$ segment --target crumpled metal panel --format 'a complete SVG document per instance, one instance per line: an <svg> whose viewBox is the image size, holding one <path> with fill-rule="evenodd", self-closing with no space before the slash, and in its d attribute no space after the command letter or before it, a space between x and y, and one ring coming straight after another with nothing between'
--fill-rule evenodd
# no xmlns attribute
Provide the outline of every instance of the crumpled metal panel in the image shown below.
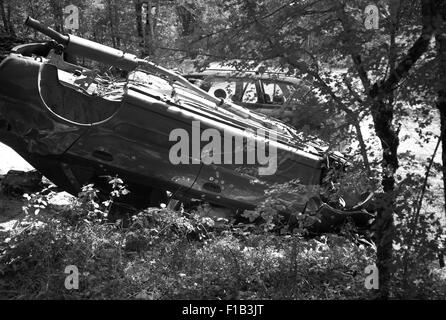
<svg viewBox="0 0 446 320"><path fill-rule="evenodd" d="M21 138L26 145L27 151L31 153L37 153L42 155L61 154L80 136L83 130L58 122L50 116L42 106L37 91L37 80L38 70L40 63L32 58L24 57L12 54L0 65L0 120L3 125L3 131ZM2 134L0 130L0 139Z"/></svg>

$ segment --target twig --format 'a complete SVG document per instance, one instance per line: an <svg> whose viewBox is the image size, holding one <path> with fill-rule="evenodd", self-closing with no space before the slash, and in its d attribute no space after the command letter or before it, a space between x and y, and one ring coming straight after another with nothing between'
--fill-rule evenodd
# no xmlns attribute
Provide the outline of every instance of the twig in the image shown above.
<svg viewBox="0 0 446 320"><path fill-rule="evenodd" d="M421 192L418 202L416 214L415 213L412 229L412 235L414 234L416 225L418 221L420 210L421 212L422 202L424 197L428 179L429 177L430 171L433 164L434 159L441 141L441 137L438 137L438 140L432 156L429 162L429 164L426 170L426 172Z"/></svg>
<svg viewBox="0 0 446 320"><path fill-rule="evenodd" d="M405 289L407 282L408 258L408 255L413 244L413 239L415 235L416 229L422 205L422 202L424 197L431 168L436 154L441 141L441 135L438 138L437 144L435 148L432 156L429 162L426 172L423 184L420 194L419 199L417 199L417 205L416 212L413 218L410 234L408 241L409 241L405 252L403 262L404 260L403 278L404 283L403 285Z"/></svg>

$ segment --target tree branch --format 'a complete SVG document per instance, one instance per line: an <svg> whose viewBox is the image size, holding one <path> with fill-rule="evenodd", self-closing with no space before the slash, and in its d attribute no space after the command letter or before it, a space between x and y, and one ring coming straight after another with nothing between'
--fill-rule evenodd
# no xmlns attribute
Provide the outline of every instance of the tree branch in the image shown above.
<svg viewBox="0 0 446 320"><path fill-rule="evenodd" d="M433 0L422 0L422 32L420 36L409 50L406 55L393 71L392 70L389 77L380 84L376 83L373 86L370 91L370 95L373 99L379 95L384 96L390 94L401 79L406 76L411 68L417 61L427 50L435 30L434 20L436 7Z"/></svg>
<svg viewBox="0 0 446 320"><path fill-rule="evenodd" d="M367 72L364 65L363 65L360 52L355 45L348 46L350 53L350 55L358 73L359 77L361 81L365 92L368 94L370 87L370 81L368 77ZM338 12L338 17L341 22L345 35L345 40L350 42L353 40L355 44L359 43L358 39L355 33L351 27L352 24L350 23L349 18L346 13L344 5L340 4Z"/></svg>

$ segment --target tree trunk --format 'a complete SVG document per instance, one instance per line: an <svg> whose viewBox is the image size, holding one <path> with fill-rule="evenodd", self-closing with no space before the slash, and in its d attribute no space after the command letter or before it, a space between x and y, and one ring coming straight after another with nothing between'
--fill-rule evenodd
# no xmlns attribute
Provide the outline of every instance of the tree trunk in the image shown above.
<svg viewBox="0 0 446 320"><path fill-rule="evenodd" d="M382 171L382 184L384 192L378 200L377 215L374 226L377 242L377 265L379 272L379 282L380 298L387 299L389 295L390 290L389 286L392 273L392 242L394 237L395 231L393 216L395 201L394 189L395 181L394 175L398 167L398 161L397 152L399 144L398 133L394 130L392 122L393 120L393 104L385 101L383 98L376 98L372 106L372 115L374 123L375 131L381 142L383 152Z"/></svg>
<svg viewBox="0 0 446 320"><path fill-rule="evenodd" d="M148 46L148 51L149 55L153 55L154 51L154 43L153 43L155 39L154 30L154 21L152 13L152 2L153 1L149 0L147 2L147 18L146 33L146 37Z"/></svg>
<svg viewBox="0 0 446 320"><path fill-rule="evenodd" d="M194 31L195 29L196 19L194 15L194 11L196 10L196 6L193 2L191 3L185 3L176 7L176 11L182 27L182 31L181 35L183 36L187 36L191 35Z"/></svg>
<svg viewBox="0 0 446 320"><path fill-rule="evenodd" d="M113 0L107 0L106 4L107 10L108 20L110 24L110 37L112 42L112 46L116 48L117 47L116 38L115 23L114 19Z"/></svg>
<svg viewBox="0 0 446 320"><path fill-rule="evenodd" d="M64 23L63 18L62 4L60 1L56 0L51 0L50 3L50 7L51 5L53 15L55 19L54 26L56 31L61 32L63 32L63 27Z"/></svg>
<svg viewBox="0 0 446 320"><path fill-rule="evenodd" d="M8 14L7 14L5 9L4 0L0 0L0 10L1 16L3 23L5 32L13 36L15 36L15 34L14 29L10 20L11 10L10 4L8 4Z"/></svg>
<svg viewBox="0 0 446 320"><path fill-rule="evenodd" d="M3 0L0 0L0 11L4 28L5 32L9 33L8 20L7 22L6 14L4 6L4 4Z"/></svg>
<svg viewBox="0 0 446 320"><path fill-rule="evenodd" d="M113 4L112 8L113 10L112 11L113 13L112 18L114 21L115 32L116 46L118 49L121 45L121 41L120 30L120 23L118 6L116 2L116 0L113 0L112 3Z"/></svg>
<svg viewBox="0 0 446 320"><path fill-rule="evenodd" d="M136 23L136 29L138 36L142 38L143 36L142 14L142 6L139 0L134 0L135 15Z"/></svg>
<svg viewBox="0 0 446 320"><path fill-rule="evenodd" d="M155 15L153 12L154 5L154 1L148 0L147 3L147 18L145 30L145 35L147 51L148 55L151 56L151 60L156 60L156 50L157 46L156 31L157 17L158 19L160 8L160 2L159 0L156 2L156 6Z"/></svg>
<svg viewBox="0 0 446 320"><path fill-rule="evenodd" d="M136 17L136 28L138 36L141 38L141 44L140 42L142 56L155 56L156 46L155 44L156 40L155 32L156 28L156 19L159 14L160 6L160 0L157 1L155 17L152 13L153 2L151 0L145 1L147 8L145 13L143 13L143 3L139 0L135 0L134 2Z"/></svg>
<svg viewBox="0 0 446 320"><path fill-rule="evenodd" d="M395 232L395 228L393 220L393 215L395 203L395 197L394 193L395 181L394 175L398 167L398 158L397 153L399 144L398 133L394 128L392 123L393 119L393 92L398 83L406 76L411 68L428 48L430 42L435 29L434 18L436 14L438 0L421 0L422 27L422 32L420 36L409 50L406 55L394 69L390 71L389 76L382 81L373 85L369 91L369 95L372 100L372 115L375 127L375 131L381 142L383 152L382 173L382 184L384 193L378 204L378 212L375 224L377 243L377 265L379 272L379 276L380 298L385 299L389 298L390 288L390 281L392 274L392 242Z"/></svg>
<svg viewBox="0 0 446 320"><path fill-rule="evenodd" d="M437 105L440 115L440 135L442 146L442 171L443 175L444 203L445 213L446 211L446 5L443 4L443 8L440 8L439 12L436 37L437 54L438 62L438 73L439 77L438 84L438 96ZM440 266L444 268L444 262L443 253L439 253L439 258Z"/></svg>

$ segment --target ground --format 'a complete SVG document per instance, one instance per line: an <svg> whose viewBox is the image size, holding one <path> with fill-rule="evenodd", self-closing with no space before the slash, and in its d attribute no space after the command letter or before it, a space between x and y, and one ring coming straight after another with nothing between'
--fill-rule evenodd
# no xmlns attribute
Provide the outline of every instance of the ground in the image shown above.
<svg viewBox="0 0 446 320"><path fill-rule="evenodd" d="M23 202L18 199L10 198L6 198L1 192L1 186L0 189L0 231L8 230L14 226L18 218L22 216L22 210ZM10 170L29 171L35 169L12 149L4 144L0 143L0 176L5 174ZM52 204L63 205L68 204L68 203L72 197L64 191L56 195L52 200Z"/></svg>

